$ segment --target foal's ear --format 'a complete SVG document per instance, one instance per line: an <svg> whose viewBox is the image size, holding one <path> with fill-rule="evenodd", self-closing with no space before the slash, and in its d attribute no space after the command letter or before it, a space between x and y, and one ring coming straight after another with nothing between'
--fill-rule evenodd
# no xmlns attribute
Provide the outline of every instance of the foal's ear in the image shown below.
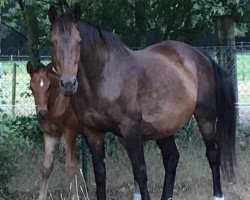
<svg viewBox="0 0 250 200"><path fill-rule="evenodd" d="M33 73L34 69L32 64L31 61L28 61L27 66L27 72L31 75Z"/></svg>
<svg viewBox="0 0 250 200"><path fill-rule="evenodd" d="M72 11L72 17L76 22L80 20L81 16L81 9L79 4L77 2L74 6L74 7Z"/></svg>
<svg viewBox="0 0 250 200"><path fill-rule="evenodd" d="M50 19L51 24L55 22L57 18L57 11L55 6L53 5L51 6L50 7L48 13L49 21Z"/></svg>
<svg viewBox="0 0 250 200"><path fill-rule="evenodd" d="M47 71L49 72L53 71L54 64L55 63L51 62L46 66Z"/></svg>

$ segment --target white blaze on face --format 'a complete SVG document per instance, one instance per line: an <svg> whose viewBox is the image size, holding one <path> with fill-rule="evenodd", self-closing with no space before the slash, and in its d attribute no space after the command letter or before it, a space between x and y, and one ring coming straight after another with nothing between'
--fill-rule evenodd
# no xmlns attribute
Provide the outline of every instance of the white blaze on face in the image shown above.
<svg viewBox="0 0 250 200"><path fill-rule="evenodd" d="M40 87L43 87L44 83L43 79L41 79L40 82Z"/></svg>

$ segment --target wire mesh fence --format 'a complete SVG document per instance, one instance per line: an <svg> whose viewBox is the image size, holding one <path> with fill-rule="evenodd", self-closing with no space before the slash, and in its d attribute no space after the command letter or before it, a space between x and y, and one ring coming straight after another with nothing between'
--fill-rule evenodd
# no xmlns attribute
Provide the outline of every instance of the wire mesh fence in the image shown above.
<svg viewBox="0 0 250 200"><path fill-rule="evenodd" d="M35 114L35 104L29 88L29 75L26 70L26 65L29 58L26 49L19 49L5 49L1 55L0 53L0 113L4 113L14 115L26 115ZM248 126L250 125L250 49L250 43L238 43L234 46L214 46L198 47L199 49L208 54L213 58L226 70L234 75L235 79L235 85L237 92L237 102L236 106L239 110L239 123ZM40 49L41 61L45 64L49 63L51 59L49 49ZM140 48L132 48L136 50Z"/></svg>

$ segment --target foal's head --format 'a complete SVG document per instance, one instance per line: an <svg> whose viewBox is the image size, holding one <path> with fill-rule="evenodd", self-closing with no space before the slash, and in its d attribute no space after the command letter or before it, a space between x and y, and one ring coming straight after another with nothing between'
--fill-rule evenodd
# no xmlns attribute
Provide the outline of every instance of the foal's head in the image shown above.
<svg viewBox="0 0 250 200"><path fill-rule="evenodd" d="M80 33L78 29L78 23L76 23L80 20L81 12L79 6L76 4L71 14L66 15L61 17L58 17L56 9L54 6L50 7L49 12L49 19L51 23L51 32L50 37L53 47L52 46L53 58L56 65L61 78L60 83L60 87L64 95L68 96L73 94L76 92L78 84L76 78L80 56L80 46L81 40Z"/></svg>
<svg viewBox="0 0 250 200"><path fill-rule="evenodd" d="M45 67L42 63L41 66L40 65L39 69L35 69L31 62L28 62L27 65L27 70L30 75L31 79L30 80L30 87L35 100L36 107L37 113L39 117L44 118L47 116L48 108L48 101L50 89L51 82L48 75L51 71L53 66L52 63L51 63L46 66Z"/></svg>

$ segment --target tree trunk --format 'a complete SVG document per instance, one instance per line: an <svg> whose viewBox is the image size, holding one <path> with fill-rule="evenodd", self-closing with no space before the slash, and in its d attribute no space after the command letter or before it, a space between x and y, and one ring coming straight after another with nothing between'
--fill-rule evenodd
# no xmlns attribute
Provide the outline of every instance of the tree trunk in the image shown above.
<svg viewBox="0 0 250 200"><path fill-rule="evenodd" d="M135 40L136 38L136 45L142 47L140 46L145 46L146 42L146 28L147 26L146 13L148 5L148 1L146 0L136 0L135 3L135 17L136 33Z"/></svg>
<svg viewBox="0 0 250 200"><path fill-rule="evenodd" d="M39 41L38 26L36 10L33 6L29 5L25 5L23 12L26 23L27 28L28 44L29 53L32 64L37 68L40 62L39 49Z"/></svg>
<svg viewBox="0 0 250 200"><path fill-rule="evenodd" d="M184 2L184 10L186 13L186 18L184 24L183 30L184 32L182 33L184 37L184 42L189 43L191 43L193 34L192 33L192 6L193 8L192 2L191 0L187 0L185 1Z"/></svg>

